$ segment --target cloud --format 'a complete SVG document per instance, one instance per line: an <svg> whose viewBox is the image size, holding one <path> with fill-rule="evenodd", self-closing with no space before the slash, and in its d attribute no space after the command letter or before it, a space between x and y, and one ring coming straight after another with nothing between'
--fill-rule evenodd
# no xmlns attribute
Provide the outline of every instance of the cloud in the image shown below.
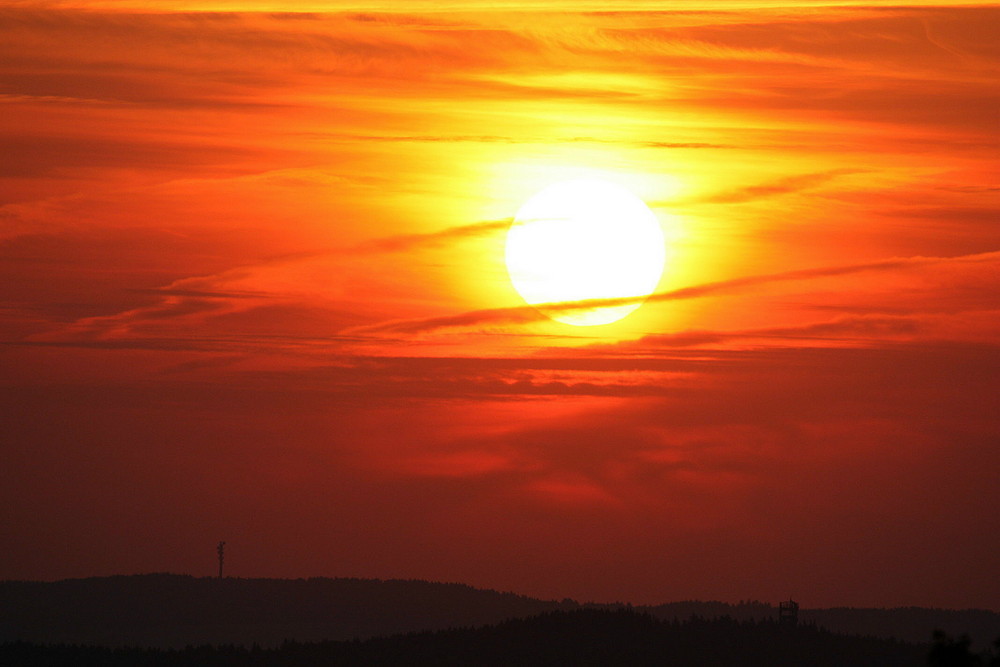
<svg viewBox="0 0 1000 667"><path fill-rule="evenodd" d="M168 287L162 288L140 289L131 289L132 292L161 295L167 297L190 297L199 298L222 299L265 298L273 295L265 292L239 291L216 291L192 289L184 289Z"/></svg>
<svg viewBox="0 0 1000 667"><path fill-rule="evenodd" d="M369 240L362 243L350 250L352 252L368 253L377 252L398 252L408 250L416 247L437 246L455 241L487 235L507 229L512 221L512 217L495 220L483 221L466 225L456 226L430 233L400 235Z"/></svg>
<svg viewBox="0 0 1000 667"><path fill-rule="evenodd" d="M823 603L994 604L997 538L998 259L995 223L997 8L825 7L795 13L786 2L729 0L679 12L675 1L630 14L501 11L417 14L435 3L390 1L392 12L373 16L190 12L129 10L149 1L39 2L0 10L0 154L5 152L2 220L0 386L6 479L0 500L12 520L4 571L23 577L82 576L126 563L196 572L200 556L162 548L162 526L177 526L172 544L214 544L221 531L246 544L247 570L292 576L338 566L344 575L449 578L520 591L623 599L800 593ZM670 321L693 329L599 348L587 336L522 339L519 324L546 318L530 306L462 312L491 292L476 264L491 244L469 242L458 252L429 257L421 250L504 233L504 198L560 165L621 170L651 183L667 172L704 198L688 200L692 249L706 251L703 277L731 257L770 272L655 294L650 303L741 295ZM434 210L483 210L456 227L434 231ZM974 566L941 572L945 551L924 548L930 534ZM278 8L276 0L213 0L217 6ZM408 336L464 327L490 335ZM550 304L550 311L622 302Z"/></svg>
<svg viewBox="0 0 1000 667"><path fill-rule="evenodd" d="M578 136L488 135L437 135L433 134L413 135L336 134L321 133L311 136L328 141L339 141L383 143L402 143L413 142L436 143L485 143L508 144L567 144L586 143L616 145L629 145L647 148L678 149L730 149L738 146L731 144L704 142L678 142L608 138L582 135Z"/></svg>
<svg viewBox="0 0 1000 667"><path fill-rule="evenodd" d="M149 170L175 170L186 169L188 173L200 168L210 168L219 164L245 160L261 153L247 148L220 144L207 141L203 143L185 142L148 141L138 138L88 137L29 135L22 134L17 136L0 136L0 154L7 156L0 164L0 177L27 178L62 172L75 168L118 168L125 163L134 169Z"/></svg>
<svg viewBox="0 0 1000 667"><path fill-rule="evenodd" d="M528 323L548 319L542 311L557 312L619 306L641 302L662 302L727 295L758 286L803 281L865 273L890 271L953 263L959 264L1000 262L1000 251L952 257L924 257L896 258L860 264L797 270L779 273L750 276L655 293L647 297L622 297L541 304L536 307L526 306L478 310L454 315L412 320L394 321L352 328L341 333L364 334L395 333L422 333L439 329Z"/></svg>
<svg viewBox="0 0 1000 667"><path fill-rule="evenodd" d="M826 342L851 342L868 344L901 337L909 338L924 331L924 324L920 318L909 316L870 316L852 316L795 326L762 328L733 331L690 330L677 333L647 335L633 341L593 345L590 349L602 350L652 348L681 348L723 344L730 341L768 339Z"/></svg>
<svg viewBox="0 0 1000 667"><path fill-rule="evenodd" d="M195 572L199 557L163 552L148 518L182 517L182 542L214 544L220 530L243 536L257 568L306 567L321 573L334 560L350 575L441 577L452 571L476 581L515 566L518 571L498 581L519 591L555 576L563 592L587 598L697 597L749 589L748 596L793 585L833 604L860 600L842 592L844 577L875 587L872 603L907 604L926 592L912 589L913 578L939 572L943 552L926 553L927 535L945 535L949 546L985 565L995 561L997 488L996 405L997 350L922 347L886 350L758 350L719 354L715 362L689 361L704 377L665 399L448 400L412 394L401 400L378 393L383 377L349 391L328 382L296 382L295 372L255 376L221 368L207 382L158 377L140 385L62 382L46 389L0 386L9 438L3 500L11 516L9 562L67 568L63 555L97 525L108 527L108 537L92 553L138 554L151 568L166 559ZM999 586L959 567L960 589L941 601L990 603ZM885 565L909 548L914 554L888 583ZM585 587L608 580L589 571L597 553L599 568L616 574L599 590ZM787 555L787 566L774 573L774 549ZM116 512L124 495L143 511ZM83 561L81 577L104 561ZM417 563L401 571L398 553Z"/></svg>
<svg viewBox="0 0 1000 667"><path fill-rule="evenodd" d="M167 233L161 230L67 231L56 234L27 234L0 241L8 263L1 272L11 277L3 291L11 301L48 315L52 325L44 332L33 326L33 342L77 344L87 342L106 347L192 348L247 345L243 331L275 333L279 322L296 332L325 330L332 341L337 329L370 321L364 305L331 303L326 294L344 256L402 252L451 243L503 231L510 223L510 217L451 227L430 233L399 235L369 240L348 248L285 253L242 264L236 256L229 260L238 265L214 273L176 278L161 286L139 286L160 276L192 269L183 261L204 252L197 236ZM99 286L73 277L92 266L113 262L120 268ZM320 276L315 283L292 283L304 276Z"/></svg>
<svg viewBox="0 0 1000 667"><path fill-rule="evenodd" d="M841 176L862 173L862 170L842 168L822 172L790 176L766 183L741 188L736 190L708 195L689 201L679 200L656 203L660 206L681 205L687 203L698 203L721 204L743 203L782 195L795 193L819 187Z"/></svg>

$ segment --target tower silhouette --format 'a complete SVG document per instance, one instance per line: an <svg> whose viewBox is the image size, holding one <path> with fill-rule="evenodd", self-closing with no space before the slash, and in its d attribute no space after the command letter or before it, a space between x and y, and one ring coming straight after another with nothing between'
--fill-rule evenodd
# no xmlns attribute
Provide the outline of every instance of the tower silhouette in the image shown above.
<svg viewBox="0 0 1000 667"><path fill-rule="evenodd" d="M791 599L779 603L779 623L781 626L794 627L797 625L797 616L799 607L798 603Z"/></svg>
<svg viewBox="0 0 1000 667"><path fill-rule="evenodd" d="M224 551L224 549L226 542L221 540L218 544L217 548L219 567L219 572L218 576L221 580L223 577Z"/></svg>

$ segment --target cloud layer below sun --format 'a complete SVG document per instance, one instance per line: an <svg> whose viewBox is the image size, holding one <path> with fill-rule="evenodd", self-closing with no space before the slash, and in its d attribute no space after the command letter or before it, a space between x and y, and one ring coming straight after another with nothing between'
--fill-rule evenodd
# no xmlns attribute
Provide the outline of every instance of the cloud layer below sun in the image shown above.
<svg viewBox="0 0 1000 667"><path fill-rule="evenodd" d="M649 602L688 598L779 599L793 592L808 604L995 606L1000 422L996 416L1000 353L1000 197L997 129L1000 8L982 5L731 2L687 7L642 5L616 12L538 2L501 10L468 3L433 12L429 3L321 4L293 14L263 3L7 2L0 18L0 386L4 465L0 517L14 544L0 558L0 578L42 578L136 571L209 572L217 539L228 539L240 575L334 575L446 579L546 596ZM509 283L502 255L505 231L521 203L552 181L583 176L604 178L628 187L653 207L667 238L667 272L647 304L618 324L586 329L554 323L523 303Z"/></svg>

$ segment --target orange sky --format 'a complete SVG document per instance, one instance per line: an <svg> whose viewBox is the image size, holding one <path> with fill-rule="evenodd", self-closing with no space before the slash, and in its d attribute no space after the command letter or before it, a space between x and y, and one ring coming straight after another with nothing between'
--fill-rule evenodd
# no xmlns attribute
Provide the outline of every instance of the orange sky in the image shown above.
<svg viewBox="0 0 1000 667"><path fill-rule="evenodd" d="M805 605L990 607L1000 598L1000 301L1000 7L971 3L743 2L647 3L603 13L604 3L307 2L289 14L287 2L8 2L0 10L0 411L0 520L5 536L0 578L49 578L154 571L212 574L217 540L225 539L233 575L397 577L455 581L546 597L654 602L682 599L797 599ZM666 235L668 267L650 302L617 324L582 328L554 322L525 305L509 282L503 255L506 229L521 203L550 182L596 176L624 185L650 204Z"/></svg>

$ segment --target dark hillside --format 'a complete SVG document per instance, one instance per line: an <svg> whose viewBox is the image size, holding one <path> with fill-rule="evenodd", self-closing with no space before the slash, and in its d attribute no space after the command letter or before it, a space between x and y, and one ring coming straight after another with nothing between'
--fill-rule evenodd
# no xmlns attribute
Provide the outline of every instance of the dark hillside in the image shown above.
<svg viewBox="0 0 1000 667"><path fill-rule="evenodd" d="M268 650L227 647L202 647L178 651L114 650L91 647L46 647L21 644L0 646L0 661L31 667L38 665L50 667L89 665L166 667L204 665L298 667L317 665L470 665L476 666L635 665L778 667L809 665L815 667L916 667L925 663L928 647L889 640L839 635L811 627L784 627L775 622L694 619L684 622L666 622L630 609L607 610L585 609L567 612L551 612L534 617L510 620L494 626L393 636L358 642L287 643Z"/></svg>
<svg viewBox="0 0 1000 667"><path fill-rule="evenodd" d="M305 642L359 639L418 631L481 626L556 610L615 610L623 605L579 604L573 601L546 601L462 585L418 581L315 578L311 579L221 579L161 574L39 582L0 582L0 640L114 646L178 647L203 644L278 646L285 638ZM942 629L952 636L970 635L978 651L1000 636L1000 614L981 610L956 611L910 608L906 609L801 609L800 625L815 625L839 633L895 638L916 643L928 642L934 629ZM775 606L755 601L738 604L690 601L636 608L664 621L727 617L740 621L769 621L778 617Z"/></svg>
<svg viewBox="0 0 1000 667"><path fill-rule="evenodd" d="M993 640L1000 638L1000 614L992 611L976 609L960 610L951 610L911 607L886 609L838 608L803 610L800 614L801 619L840 633L851 634L865 634L883 637L894 637L904 641L920 642L925 641L937 630L941 630L952 636L968 635L973 639L973 649L979 651L987 648Z"/></svg>
<svg viewBox="0 0 1000 667"><path fill-rule="evenodd" d="M295 580L275 579L221 579L162 574L40 582L0 582L0 641L22 640L45 643L82 643L115 646L181 647L192 644L246 644L275 645L286 639L310 641L362 638L406 632L495 623L510 618L532 615L557 608L561 605L508 593L476 589L463 585L415 581L312 578Z"/></svg>
<svg viewBox="0 0 1000 667"><path fill-rule="evenodd" d="M884 609L854 608L801 609L798 616L801 623L815 625L838 633L890 637L909 642L920 643L928 641L935 630L942 630L952 636L969 635L973 640L973 646L977 651L987 648L993 640L1000 636L1000 614L992 611L974 609L958 610L906 607ZM765 620L777 618L777 606L756 601L729 604L720 602L684 601L640 608L648 611L658 618L669 620L684 620L696 615L708 618L727 616L740 620Z"/></svg>

